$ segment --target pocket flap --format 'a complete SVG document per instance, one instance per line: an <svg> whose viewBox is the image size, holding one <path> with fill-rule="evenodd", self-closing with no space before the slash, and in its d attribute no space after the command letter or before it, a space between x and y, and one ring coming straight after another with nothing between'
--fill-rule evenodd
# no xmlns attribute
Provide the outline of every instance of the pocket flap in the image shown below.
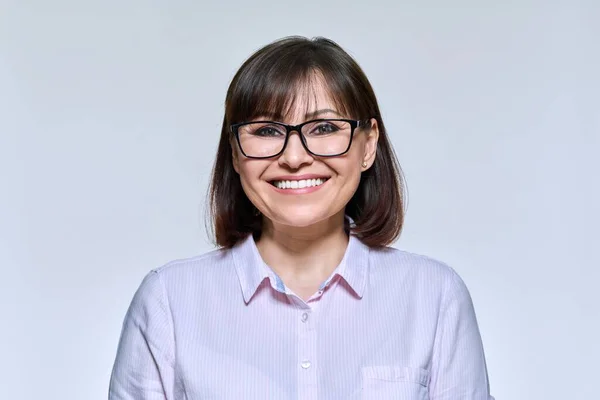
<svg viewBox="0 0 600 400"><path fill-rule="evenodd" d="M429 375L427 370L420 368L405 367L392 365L381 365L379 366L366 366L361 368L362 377L365 379L371 379L391 381L401 381L417 383L423 386L428 387Z"/></svg>

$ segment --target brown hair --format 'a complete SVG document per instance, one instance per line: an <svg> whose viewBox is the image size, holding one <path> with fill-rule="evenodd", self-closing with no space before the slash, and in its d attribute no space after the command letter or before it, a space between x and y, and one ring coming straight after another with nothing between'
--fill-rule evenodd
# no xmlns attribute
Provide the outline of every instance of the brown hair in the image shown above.
<svg viewBox="0 0 600 400"><path fill-rule="evenodd" d="M404 219L406 189L402 173L395 154L387 136L374 92L366 76L354 59L333 41L320 37L312 39L295 36L280 39L258 50L237 71L228 89L225 102L225 114L208 196L211 227L217 245L229 248L251 233L258 239L262 229L262 217L243 191L239 176L233 169L231 124L246 121L265 114L281 117L287 115L294 105L296 93L301 86L309 85L315 74L321 75L339 112L357 120L377 119L379 134L375 161L372 166L362 173L358 188L346 207L345 212L354 222L353 226L346 225L347 229L364 243L375 248L390 245L400 235Z"/></svg>

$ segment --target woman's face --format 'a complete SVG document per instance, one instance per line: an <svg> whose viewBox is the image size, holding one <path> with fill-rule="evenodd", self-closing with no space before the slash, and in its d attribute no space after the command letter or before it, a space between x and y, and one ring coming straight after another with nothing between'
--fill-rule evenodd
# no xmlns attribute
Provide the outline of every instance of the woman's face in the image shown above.
<svg viewBox="0 0 600 400"><path fill-rule="evenodd" d="M267 159L251 159L244 156L236 143L232 141L234 170L239 174L244 192L261 213L274 224L295 227L308 227L343 213L346 205L358 188L361 172L369 168L374 161L378 136L378 127L375 119L371 119L371 128L357 128L354 133L351 147L345 155L333 157L316 157L307 152L296 132L291 132L286 148L279 156ZM354 116L339 115L322 82L317 79L312 90L298 96L289 120L279 122L296 125L311 119L332 118L354 118ZM289 181L290 188L282 188ZM318 177L325 182L319 185Z"/></svg>

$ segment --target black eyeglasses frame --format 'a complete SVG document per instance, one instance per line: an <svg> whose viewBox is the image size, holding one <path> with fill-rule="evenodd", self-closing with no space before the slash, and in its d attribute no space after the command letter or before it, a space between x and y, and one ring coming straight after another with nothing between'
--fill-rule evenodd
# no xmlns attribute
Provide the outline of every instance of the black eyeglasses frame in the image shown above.
<svg viewBox="0 0 600 400"><path fill-rule="evenodd" d="M290 125L280 122L263 120L238 123L230 125L230 131L235 137L241 152L245 157L253 159L267 159L277 157L281 155L285 151L291 132L297 132L301 140L301 142L305 150L310 154L317 157L337 157L346 154L351 147L356 128L361 128L369 124L370 119L359 120L327 118L325 119L316 119L304 122L297 125ZM308 124L323 121L332 121L345 122L349 123L351 128L350 139L347 148L341 153L330 155L324 155L312 152L308 147L306 140L302 131L302 127ZM239 128L245 125L254 124L256 123L266 123L273 124L284 127L286 130L286 135L282 149L278 153L268 156L250 156L245 153L242 147L239 136Z"/></svg>

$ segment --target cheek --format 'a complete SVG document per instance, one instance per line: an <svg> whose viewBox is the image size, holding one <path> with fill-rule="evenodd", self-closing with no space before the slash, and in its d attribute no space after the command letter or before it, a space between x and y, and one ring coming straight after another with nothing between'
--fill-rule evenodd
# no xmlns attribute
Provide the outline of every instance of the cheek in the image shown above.
<svg viewBox="0 0 600 400"><path fill-rule="evenodd" d="M243 190L248 198L255 204L257 203L260 186L265 183L261 178L262 174L268 165L269 164L259 160L244 160L238 164L238 171Z"/></svg>
<svg viewBox="0 0 600 400"><path fill-rule="evenodd" d="M357 190L360 183L361 175L360 170L356 169L350 176L348 176L345 182L345 186L343 190L346 198L345 199L346 202L349 202L351 198Z"/></svg>
<svg viewBox="0 0 600 400"><path fill-rule="evenodd" d="M343 163L331 163L331 168L337 172L338 185L340 185L337 191L331 194L344 198L345 201L349 201L352 196L357 189L361 178L361 170L359 165L360 161L357 161L354 157L352 158L345 159Z"/></svg>
<svg viewBox="0 0 600 400"><path fill-rule="evenodd" d="M362 156L361 150L363 146L359 146L357 142L357 146L352 145L351 151L348 152L345 156L338 158L333 158L327 161L329 167L345 180L352 181L360 179L361 170Z"/></svg>

